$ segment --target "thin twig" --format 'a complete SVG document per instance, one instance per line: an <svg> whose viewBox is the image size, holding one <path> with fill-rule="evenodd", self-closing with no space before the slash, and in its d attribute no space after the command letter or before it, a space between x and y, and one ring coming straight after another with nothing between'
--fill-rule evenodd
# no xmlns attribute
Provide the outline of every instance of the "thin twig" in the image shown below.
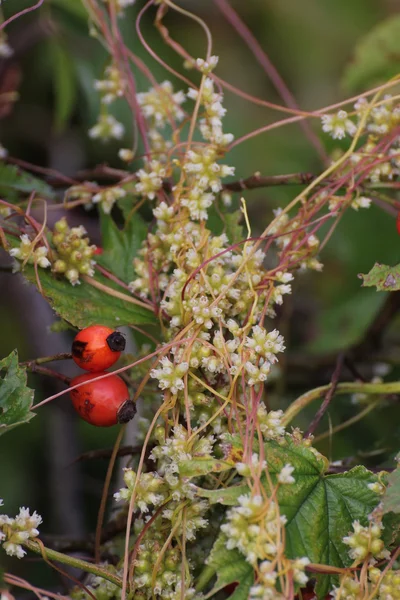
<svg viewBox="0 0 400 600"><path fill-rule="evenodd" d="M107 448L109 449L104 449L94 450L83 453L72 462L71 465L81 461L97 459L108 459L112 456L113 449ZM117 456L120 457L136 454L142 451L142 445L136 446L127 446L121 447L118 451Z"/></svg>
<svg viewBox="0 0 400 600"><path fill-rule="evenodd" d="M59 380L69 386L70 384L71 378L55 371L46 367L42 367L34 363L26 366L26 368L32 373L49 376Z"/></svg>
<svg viewBox="0 0 400 600"><path fill-rule="evenodd" d="M260 65L287 106L294 110L298 110L299 108L293 95L279 73L267 54L252 32L232 7L227 0L213 0L227 20L237 32L246 44ZM327 162L328 157L322 144L318 137L312 129L308 122L301 120L300 125L309 141L311 142L323 162Z"/></svg>
<svg viewBox="0 0 400 600"><path fill-rule="evenodd" d="M381 340L385 331L398 313L400 309L400 291L394 291L389 294L366 331L362 339L353 349L351 355L357 357L360 355L379 348Z"/></svg>
<svg viewBox="0 0 400 600"><path fill-rule="evenodd" d="M41 357L20 363L20 365L29 368L33 365L38 365L50 362L61 360L68 360L72 358L72 354L70 353L60 353L50 356Z"/></svg>
<svg viewBox="0 0 400 600"><path fill-rule="evenodd" d="M223 189L227 191L238 192L245 190L283 185L307 185L313 181L316 177L316 175L309 173L297 173L278 175L266 176L262 176L259 171L250 176L250 177L233 182L224 184Z"/></svg>
<svg viewBox="0 0 400 600"><path fill-rule="evenodd" d="M338 357L335 370L332 376L331 385L325 396L324 400L307 430L305 437L310 437L314 432L318 426L328 407L333 397L337 387L342 369L344 360L344 355L342 352Z"/></svg>

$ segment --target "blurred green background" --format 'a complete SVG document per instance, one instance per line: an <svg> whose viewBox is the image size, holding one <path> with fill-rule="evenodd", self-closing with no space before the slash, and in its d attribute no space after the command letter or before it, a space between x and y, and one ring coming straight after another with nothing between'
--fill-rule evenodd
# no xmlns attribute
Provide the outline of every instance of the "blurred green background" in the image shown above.
<svg viewBox="0 0 400 600"><path fill-rule="evenodd" d="M87 22L78 0L45 1L42 8L11 23L7 31L15 57L0 62L0 93L17 89L20 99L0 121L0 141L13 157L70 175L102 163L123 168L116 154L118 146L89 140L87 132L97 118L99 103L92 82L101 76L108 57L97 41L87 35ZM386 298L384 294L361 288L357 273L368 271L376 261L394 265L400 261L400 240L396 232L394 218L376 207L357 213L349 210L323 252L324 271L296 278L293 296L280 318L287 337L290 354L307 362L307 369L291 371L290 357L285 368L289 384L272 395L273 408L284 407L302 392L331 379L332 366L316 372L312 365L323 355L333 354L358 340ZM33 422L0 438L0 494L10 515L23 504L37 510L45 518L41 531L80 536L93 530L107 462L102 460L71 464L84 451L112 446L116 430L98 430L78 421L70 410L68 396L39 411ZM294 95L300 107L311 110L342 100L350 93L342 87L343 76L354 55L355 46L378 23L398 14L398 0L232 0L232 4L253 32ZM0 274L0 356L4 356L17 346L22 360L69 350L71 334L48 332L53 317L37 293L9 275ZM226 162L235 166L238 179L259 171L264 175L321 171L320 160L297 124L259 136L234 148ZM215 53L221 57L216 73L242 90L273 102L282 103L268 78L211 0L192 0L178 3L202 16L211 28ZM352 428L319 445L332 461L349 457L373 467L386 463L398 448L400 410L397 402L390 401ZM225 129L238 137L283 116L226 93ZM276 207L286 205L301 189L294 186L251 191L245 194L255 234L262 230ZM204 56L206 40L196 24L173 12L165 18L172 34L195 56ZM135 15L143 3L138 0L136 6L128 10L121 26L128 46L148 64L158 81L172 80L177 89L184 88L141 48L134 30ZM150 46L176 69L181 70L181 61L166 47L151 24L155 13L150 9L143 21L143 33ZM19 562L9 559L5 565L39 583L57 582L57 577L31 559ZM318 431L349 418L359 410L345 396L335 400ZM399 332L394 321L386 339L394 366L387 377L396 379L400 361ZM85 224L95 242L100 238L95 214L77 210L72 218ZM36 389L37 400L60 389L32 374L29 384ZM18 0L6 0L1 4L5 19L33 3ZM129 133L129 111L120 100L111 108L114 115L125 123ZM321 133L318 119L311 125L330 152L334 143ZM296 424L305 429L315 411L315 404ZM367 378L375 374L368 365L357 365ZM146 85L139 73L138 88L143 91ZM129 146L129 134L122 145ZM360 449L368 455L356 456Z"/></svg>

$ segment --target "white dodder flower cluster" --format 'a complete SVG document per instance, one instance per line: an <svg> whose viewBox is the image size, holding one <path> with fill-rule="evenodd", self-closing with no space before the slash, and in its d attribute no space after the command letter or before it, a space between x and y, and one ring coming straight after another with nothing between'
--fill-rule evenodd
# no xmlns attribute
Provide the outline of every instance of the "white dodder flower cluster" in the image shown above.
<svg viewBox="0 0 400 600"><path fill-rule="evenodd" d="M221 526L221 530L227 535L226 545L228 549L238 548L250 564L255 565L259 559L273 558L280 549L281 542L279 533L280 529L286 522L286 516L279 515L277 503L270 499L265 500L260 496L241 495L238 500L238 505L229 510L227 514L227 523Z"/></svg>
<svg viewBox="0 0 400 600"><path fill-rule="evenodd" d="M39 534L38 527L42 522L42 517L34 511L31 515L28 508L21 507L15 518L11 518L4 514L0 515L0 542L2 542L2 546L8 555L21 558L27 553L21 544L30 539L35 539ZM0 499L0 506L2 502Z"/></svg>
<svg viewBox="0 0 400 600"><path fill-rule="evenodd" d="M353 165L353 169L357 168L358 163L362 163L363 175L365 179L375 183L392 179L400 174L400 144L399 137L395 136L390 142L390 149L384 153L379 146L380 141L398 127L400 123L400 104L389 95L385 95L376 105L370 104L365 98L361 98L354 104L355 117L350 118L346 111L340 110L335 114L323 115L321 119L323 131L330 134L334 139L343 139L346 135L353 137L358 134L366 142L351 154L350 160ZM352 199L351 206L356 210L369 207L371 200L362 196ZM339 197L330 202L330 210L334 209L341 201Z"/></svg>
<svg viewBox="0 0 400 600"><path fill-rule="evenodd" d="M48 251L47 247L42 245L36 246L27 234L23 234L20 238L20 246L10 249L9 254L13 257L21 261L25 261L29 264L36 264L42 268L47 268L51 266L50 260L47 258Z"/></svg>

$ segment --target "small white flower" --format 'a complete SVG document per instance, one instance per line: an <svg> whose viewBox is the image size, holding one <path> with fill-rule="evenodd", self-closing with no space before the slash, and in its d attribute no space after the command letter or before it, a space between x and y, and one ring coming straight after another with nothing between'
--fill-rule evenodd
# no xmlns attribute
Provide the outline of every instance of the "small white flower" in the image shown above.
<svg viewBox="0 0 400 600"><path fill-rule="evenodd" d="M196 58L196 65L199 70L204 74L207 74L211 72L217 65L219 60L218 56L213 55L206 61L200 58Z"/></svg>
<svg viewBox="0 0 400 600"><path fill-rule="evenodd" d="M360 208L368 208L371 206L372 200L369 198L364 196L361 196L357 197L352 201L351 206L354 210L358 210Z"/></svg>
<svg viewBox="0 0 400 600"><path fill-rule="evenodd" d="M292 474L294 470L294 467L288 463L281 469L281 470L279 474L278 475L278 481L282 484L293 484L295 481L294 476L293 478Z"/></svg>
<svg viewBox="0 0 400 600"><path fill-rule="evenodd" d="M103 141L107 141L110 139L115 139L119 140L123 137L125 130L123 124L117 121L112 115L106 114L101 114L98 119L98 121L89 131L89 137L96 139L102 139Z"/></svg>
<svg viewBox="0 0 400 600"><path fill-rule="evenodd" d="M95 204L99 202L105 214L110 214L113 207L116 201L126 196L126 192L123 188L115 186L110 188L105 189L99 192L93 196L92 201Z"/></svg>
<svg viewBox="0 0 400 600"><path fill-rule="evenodd" d="M137 94L137 100L142 109L144 115L150 122L153 127L164 128L172 119L179 122L183 120L185 114L181 107L186 99L184 93L181 91L174 93L172 83L168 81L164 81L157 88L153 87L147 92Z"/></svg>
<svg viewBox="0 0 400 600"><path fill-rule="evenodd" d="M162 389L170 389L173 394L177 394L179 390L184 389L184 382L182 378L187 372L189 368L188 362L182 362L175 366L166 356L161 361L162 368L153 369L150 373L151 377L159 380L159 387Z"/></svg>
<svg viewBox="0 0 400 600"><path fill-rule="evenodd" d="M9 556L15 556L20 559L26 554L26 552L22 547L21 545L10 542L3 542L3 547L6 552Z"/></svg>
<svg viewBox="0 0 400 600"><path fill-rule="evenodd" d="M166 174L165 167L159 161L153 160L146 163L144 169L140 169L136 174L139 181L135 185L135 189L137 193L147 197L149 200L154 200L158 191L162 188L164 178Z"/></svg>
<svg viewBox="0 0 400 600"><path fill-rule="evenodd" d="M332 138L337 139L341 139L345 137L346 133L350 136L354 136L357 130L356 125L347 117L347 112L343 110L339 110L336 115L323 115L321 118L323 131L331 134Z"/></svg>
<svg viewBox="0 0 400 600"><path fill-rule="evenodd" d="M134 156L134 153L132 149L126 148L122 148L118 150L118 155L121 160L125 162L129 162L133 160Z"/></svg>
<svg viewBox="0 0 400 600"><path fill-rule="evenodd" d="M13 54L14 52L10 45L4 40L4 39L0 41L0 57L5 58L10 58Z"/></svg>

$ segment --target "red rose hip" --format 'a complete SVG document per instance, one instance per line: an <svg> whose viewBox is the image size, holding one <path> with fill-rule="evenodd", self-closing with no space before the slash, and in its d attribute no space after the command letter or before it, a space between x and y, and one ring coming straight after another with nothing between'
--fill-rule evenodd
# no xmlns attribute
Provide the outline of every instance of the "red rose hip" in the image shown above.
<svg viewBox="0 0 400 600"><path fill-rule="evenodd" d="M102 371L112 366L118 359L121 353L125 348L125 338L121 333L110 328L100 325L94 325L84 329L77 334L72 345L72 358L78 366L85 370L93 372Z"/></svg>
<svg viewBox="0 0 400 600"><path fill-rule="evenodd" d="M127 386L121 378L115 375L108 374L108 377L98 381L92 381L102 375L107 375L103 372L97 373L86 373L74 378L71 382L71 387L81 383L83 384L79 388L71 390L70 394L74 408L78 413L82 419L93 425L101 427L107 427L112 426L118 423L125 423L132 419L136 412L136 406L129 398L129 394Z"/></svg>

